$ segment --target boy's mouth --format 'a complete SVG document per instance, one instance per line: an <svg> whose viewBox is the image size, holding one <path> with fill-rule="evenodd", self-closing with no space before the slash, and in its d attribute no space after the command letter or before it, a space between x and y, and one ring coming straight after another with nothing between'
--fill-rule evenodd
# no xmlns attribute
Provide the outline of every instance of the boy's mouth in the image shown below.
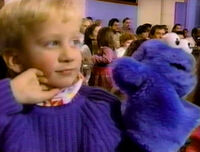
<svg viewBox="0 0 200 152"><path fill-rule="evenodd" d="M67 75L71 74L75 69L71 68L72 69L65 69L57 70L56 73Z"/></svg>

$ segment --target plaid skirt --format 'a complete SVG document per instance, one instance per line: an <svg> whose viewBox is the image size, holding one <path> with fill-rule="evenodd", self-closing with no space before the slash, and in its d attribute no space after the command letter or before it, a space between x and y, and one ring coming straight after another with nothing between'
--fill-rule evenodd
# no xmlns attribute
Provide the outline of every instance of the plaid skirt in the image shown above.
<svg viewBox="0 0 200 152"><path fill-rule="evenodd" d="M111 73L111 68L109 67L104 67L94 66L92 70L91 75L89 82L90 87L91 86L94 86L102 88L110 92L111 92L111 91L113 87L113 83Z"/></svg>

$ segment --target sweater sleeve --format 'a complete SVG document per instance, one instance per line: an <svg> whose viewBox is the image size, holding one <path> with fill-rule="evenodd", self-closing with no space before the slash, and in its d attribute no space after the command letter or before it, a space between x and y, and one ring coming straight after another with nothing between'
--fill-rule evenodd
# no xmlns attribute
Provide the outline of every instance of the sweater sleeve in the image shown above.
<svg viewBox="0 0 200 152"><path fill-rule="evenodd" d="M102 56L96 55L93 56L93 60L94 64L99 63L104 63L108 64L112 62L113 58L113 53L112 49L105 47L103 47L102 50L103 53Z"/></svg>
<svg viewBox="0 0 200 152"><path fill-rule="evenodd" d="M20 112L22 110L23 106L16 101L13 95L10 84L10 79L2 79L4 80L0 80L0 116L6 116L14 114Z"/></svg>

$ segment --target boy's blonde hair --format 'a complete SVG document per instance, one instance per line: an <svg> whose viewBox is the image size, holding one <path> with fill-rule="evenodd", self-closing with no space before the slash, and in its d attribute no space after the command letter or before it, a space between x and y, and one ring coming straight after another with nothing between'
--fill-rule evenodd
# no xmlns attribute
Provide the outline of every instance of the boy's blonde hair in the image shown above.
<svg viewBox="0 0 200 152"><path fill-rule="evenodd" d="M40 24L48 20L48 19L52 14L53 16L51 17L61 18L64 22L71 21L75 21L74 23L80 26L82 16L83 12L83 4L84 0L13 0L13 1L6 4L0 11L0 55L5 51L12 49L12 50L15 49L20 50L23 46L23 39L27 34L31 34L31 31Z"/></svg>

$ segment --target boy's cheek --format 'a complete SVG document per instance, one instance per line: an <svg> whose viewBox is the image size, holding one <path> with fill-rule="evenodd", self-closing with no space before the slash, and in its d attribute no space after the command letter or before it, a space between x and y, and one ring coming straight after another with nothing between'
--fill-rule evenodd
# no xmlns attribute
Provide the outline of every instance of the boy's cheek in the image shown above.
<svg viewBox="0 0 200 152"><path fill-rule="evenodd" d="M50 75L54 70L54 65L55 67L54 63L55 61L53 59L49 58L45 58L41 60L35 60L35 65L33 65L33 68L36 68L42 71L43 71L46 76Z"/></svg>
<svg viewBox="0 0 200 152"><path fill-rule="evenodd" d="M49 64L45 64L39 68L44 72L45 76L49 77L56 69L54 69L54 65L50 63Z"/></svg>

